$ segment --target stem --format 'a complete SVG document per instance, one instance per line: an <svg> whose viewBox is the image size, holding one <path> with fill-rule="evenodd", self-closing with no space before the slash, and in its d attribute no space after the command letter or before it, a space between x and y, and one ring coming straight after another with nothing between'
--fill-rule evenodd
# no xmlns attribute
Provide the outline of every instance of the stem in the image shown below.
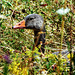
<svg viewBox="0 0 75 75"><path fill-rule="evenodd" d="M0 4L0 12L1 14L2 6L2 1Z"/></svg>
<svg viewBox="0 0 75 75"><path fill-rule="evenodd" d="M65 3L64 8L66 8L67 0L65 0Z"/></svg>
<svg viewBox="0 0 75 75"><path fill-rule="evenodd" d="M70 75L74 74L72 72L72 28L70 24ZM71 25L72 23L72 18L71 20Z"/></svg>
<svg viewBox="0 0 75 75"><path fill-rule="evenodd" d="M61 65L60 60L61 56L60 58L60 53L62 49L62 45L64 33L64 16L62 16L62 21L61 32L61 44L59 54L59 59L58 57L59 62L58 60L59 68L60 70L60 63Z"/></svg>
<svg viewBox="0 0 75 75"><path fill-rule="evenodd" d="M64 16L62 17L62 21L61 32L61 45L60 49L62 50L62 45L64 33Z"/></svg>

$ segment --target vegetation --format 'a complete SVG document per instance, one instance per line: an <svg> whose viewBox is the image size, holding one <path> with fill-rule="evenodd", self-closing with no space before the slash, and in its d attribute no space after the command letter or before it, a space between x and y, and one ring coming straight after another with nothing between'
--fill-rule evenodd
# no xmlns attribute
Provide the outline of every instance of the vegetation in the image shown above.
<svg viewBox="0 0 75 75"><path fill-rule="evenodd" d="M75 60L74 56L75 44L75 14L75 10L74 8L75 2L71 0L1 0L0 5L0 75L70 75L68 74L73 75L75 74L75 64L74 60ZM36 47L34 51L33 52L34 36L33 30L25 29L21 29L13 30L12 27L13 26L20 21L26 16L34 13L41 15L44 19L44 23L46 27L46 35L45 50L45 54L42 54L38 52L38 50L41 46L40 44L38 48ZM32 61L32 57L34 56L34 61Z"/></svg>

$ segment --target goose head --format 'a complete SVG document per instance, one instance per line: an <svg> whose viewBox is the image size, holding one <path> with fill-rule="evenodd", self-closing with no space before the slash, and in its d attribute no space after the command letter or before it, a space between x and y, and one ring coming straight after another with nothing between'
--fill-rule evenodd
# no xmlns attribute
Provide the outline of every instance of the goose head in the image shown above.
<svg viewBox="0 0 75 75"><path fill-rule="evenodd" d="M28 29L32 29L36 31L38 30L42 30L43 28L43 22L44 22L42 17L40 15L36 14L31 14L27 16L23 19L25 20L23 20L11 28L16 29L24 29L22 28Z"/></svg>

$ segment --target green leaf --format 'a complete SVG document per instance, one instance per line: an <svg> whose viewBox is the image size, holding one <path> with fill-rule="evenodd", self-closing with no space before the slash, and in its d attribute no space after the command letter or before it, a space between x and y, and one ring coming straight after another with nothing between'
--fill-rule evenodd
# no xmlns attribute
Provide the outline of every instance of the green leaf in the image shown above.
<svg viewBox="0 0 75 75"><path fill-rule="evenodd" d="M61 1L64 3L65 3L65 0Z"/></svg>
<svg viewBox="0 0 75 75"><path fill-rule="evenodd" d="M6 30L5 29L6 27L2 25L1 24L2 29Z"/></svg>
<svg viewBox="0 0 75 75"><path fill-rule="evenodd" d="M10 16L12 14L8 14L5 16Z"/></svg>
<svg viewBox="0 0 75 75"><path fill-rule="evenodd" d="M2 1L7 2L6 0L2 0Z"/></svg>
<svg viewBox="0 0 75 75"><path fill-rule="evenodd" d="M0 12L1 14L2 4L2 3L0 3Z"/></svg>
<svg viewBox="0 0 75 75"><path fill-rule="evenodd" d="M4 64L3 73L4 75L8 75L8 65L6 63Z"/></svg>
<svg viewBox="0 0 75 75"><path fill-rule="evenodd" d="M70 53L70 44L67 40L68 50Z"/></svg>
<svg viewBox="0 0 75 75"><path fill-rule="evenodd" d="M20 32L24 32L24 29L20 29Z"/></svg>
<svg viewBox="0 0 75 75"><path fill-rule="evenodd" d="M8 5L13 7L11 3L9 2L7 2Z"/></svg>
<svg viewBox="0 0 75 75"><path fill-rule="evenodd" d="M13 5L9 2L5 0L2 0L5 4L6 2L8 6L12 6L13 8Z"/></svg>
<svg viewBox="0 0 75 75"><path fill-rule="evenodd" d="M50 4L50 0L45 0L47 4L51 5Z"/></svg>

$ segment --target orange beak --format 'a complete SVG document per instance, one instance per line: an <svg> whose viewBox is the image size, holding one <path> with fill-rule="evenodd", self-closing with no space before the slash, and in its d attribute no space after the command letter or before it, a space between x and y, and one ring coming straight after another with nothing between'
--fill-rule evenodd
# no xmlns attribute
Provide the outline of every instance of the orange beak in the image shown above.
<svg viewBox="0 0 75 75"><path fill-rule="evenodd" d="M25 24L25 20L23 20L17 24L11 28L15 29L22 29L26 27Z"/></svg>

